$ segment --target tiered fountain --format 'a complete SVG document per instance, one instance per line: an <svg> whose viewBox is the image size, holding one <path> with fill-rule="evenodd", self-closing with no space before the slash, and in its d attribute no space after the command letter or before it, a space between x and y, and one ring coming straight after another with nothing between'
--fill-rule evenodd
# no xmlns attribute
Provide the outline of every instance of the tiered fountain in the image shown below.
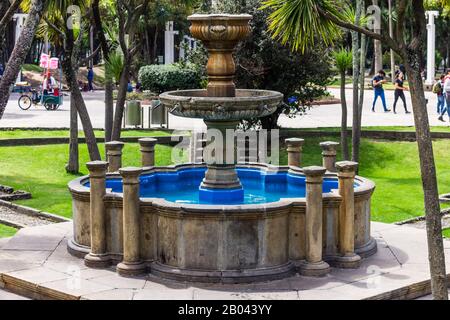
<svg viewBox="0 0 450 320"><path fill-rule="evenodd" d="M274 112L283 99L283 94L274 91L236 89L234 83L235 66L232 54L239 41L249 35L251 15L194 15L189 17L192 35L201 40L209 51L208 71L209 81L207 90L186 90L163 93L160 98L173 115L204 119L208 129L216 129L223 133L223 153L218 152L206 164L187 164L170 167L155 167L153 161L155 141L147 139L140 141L143 154L143 168L121 168L121 143L108 144L109 166L104 162L89 163L90 176L80 178L70 183L69 187L73 197L74 235L68 246L71 253L84 258L89 267L102 267L118 263L117 270L121 275L132 275L147 272L176 280L210 282L249 282L282 278L297 272L309 276L321 276L330 271L330 265L343 268L357 268L361 259L376 252L376 243L370 236L370 199L375 186L371 181L355 175L357 164L350 162L335 163L336 147L335 143L323 143L324 167L300 167L302 139L288 139L289 166L277 167L261 163L237 164L233 157L222 156L234 148L234 140L225 140L227 129L234 129L241 119L263 117Z"/></svg>

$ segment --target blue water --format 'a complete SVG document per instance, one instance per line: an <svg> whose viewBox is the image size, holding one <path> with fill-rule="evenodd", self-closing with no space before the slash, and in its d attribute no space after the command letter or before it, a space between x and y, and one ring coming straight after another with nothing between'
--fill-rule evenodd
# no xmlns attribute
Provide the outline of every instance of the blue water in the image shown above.
<svg viewBox="0 0 450 320"><path fill-rule="evenodd" d="M244 204L260 204L276 202L283 198L301 198L305 197L305 177L284 172L275 174L256 169L236 169L244 190L244 200L236 202L213 203L217 205ZM204 177L206 168L190 168L180 170L177 172L165 173L159 172L141 176L140 181L140 196L144 198L162 198L171 202L189 204L213 204L199 200L199 187ZM108 179L106 183L106 187L111 189L115 192L122 193L122 179ZM338 179L326 178L323 184L323 192L327 193L334 189L338 188ZM89 183L84 184L88 187Z"/></svg>

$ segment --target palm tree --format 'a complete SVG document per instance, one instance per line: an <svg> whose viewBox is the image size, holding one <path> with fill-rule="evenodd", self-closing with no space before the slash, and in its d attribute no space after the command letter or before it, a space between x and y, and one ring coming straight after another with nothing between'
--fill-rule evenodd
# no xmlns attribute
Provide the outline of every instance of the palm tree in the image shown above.
<svg viewBox="0 0 450 320"><path fill-rule="evenodd" d="M10 96L10 88L16 79L22 65L31 47L39 22L44 11L44 7L46 3L46 0L32 0L30 7L29 14L27 18L23 29L10 57L0 83L0 120L3 115Z"/></svg>
<svg viewBox="0 0 450 320"><path fill-rule="evenodd" d="M338 27L364 34L374 40L378 40L398 54L403 59L409 78L420 163L421 174L424 196L432 292L435 299L448 299L444 250L441 229L442 229L436 170L423 84L419 68L424 47L426 27L424 1L416 0L401 0L396 2L397 23L394 38L383 30L379 33L374 32L354 24L343 14L341 8L346 5L343 1L321 0L266 0L263 8L271 8L274 12L269 16L270 28L274 37L280 39L281 43L290 44L293 50L303 49L314 44L314 36L319 36L331 43ZM409 30L404 27L407 20L414 26ZM411 9L411 17L406 17L407 9Z"/></svg>
<svg viewBox="0 0 450 320"><path fill-rule="evenodd" d="M101 159L99 150L89 114L78 84L77 77L79 66L79 52L82 42L84 29L76 26L69 28L68 23L69 19L74 18L68 11L70 6L75 5L81 10L81 14L85 13L89 5L89 0L79 0L75 1L65 0L55 0L49 1L45 10L44 25L45 30L51 31L54 42L59 42L62 46L64 52L61 63L64 75L71 93L71 124L69 149L70 149L68 166L66 168L68 172L78 172L78 129L76 113L81 121L86 139L86 143L91 161ZM22 7L26 8L29 0L22 0ZM76 17L81 21L82 17Z"/></svg>
<svg viewBox="0 0 450 320"><path fill-rule="evenodd" d="M333 57L335 62L335 66L339 73L340 74L341 100L342 115L341 116L341 144L344 161L349 159L349 151L347 135L347 107L345 91L346 81L346 73L352 66L353 61L352 52L345 49L342 49L333 53Z"/></svg>

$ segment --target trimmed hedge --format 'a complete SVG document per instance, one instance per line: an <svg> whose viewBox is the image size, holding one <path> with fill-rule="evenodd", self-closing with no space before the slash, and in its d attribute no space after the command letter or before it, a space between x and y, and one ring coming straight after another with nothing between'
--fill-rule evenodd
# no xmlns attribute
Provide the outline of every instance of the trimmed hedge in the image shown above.
<svg viewBox="0 0 450 320"><path fill-rule="evenodd" d="M183 66L176 64L172 64L170 65L150 65L142 67L139 71L139 80L144 90L149 90L153 92L161 93L167 91L192 89L201 88L202 76L199 70L193 66Z"/></svg>

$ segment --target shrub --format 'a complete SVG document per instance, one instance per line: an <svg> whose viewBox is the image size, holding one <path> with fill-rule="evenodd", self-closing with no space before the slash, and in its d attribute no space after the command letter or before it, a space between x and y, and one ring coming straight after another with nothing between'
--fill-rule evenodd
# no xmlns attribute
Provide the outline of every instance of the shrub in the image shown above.
<svg viewBox="0 0 450 320"><path fill-rule="evenodd" d="M201 73L198 68L196 68L188 64L185 65L173 64L171 65L150 65L142 67L139 71L139 80L144 90L161 93L167 91L178 90L193 89L200 88L202 79Z"/></svg>

